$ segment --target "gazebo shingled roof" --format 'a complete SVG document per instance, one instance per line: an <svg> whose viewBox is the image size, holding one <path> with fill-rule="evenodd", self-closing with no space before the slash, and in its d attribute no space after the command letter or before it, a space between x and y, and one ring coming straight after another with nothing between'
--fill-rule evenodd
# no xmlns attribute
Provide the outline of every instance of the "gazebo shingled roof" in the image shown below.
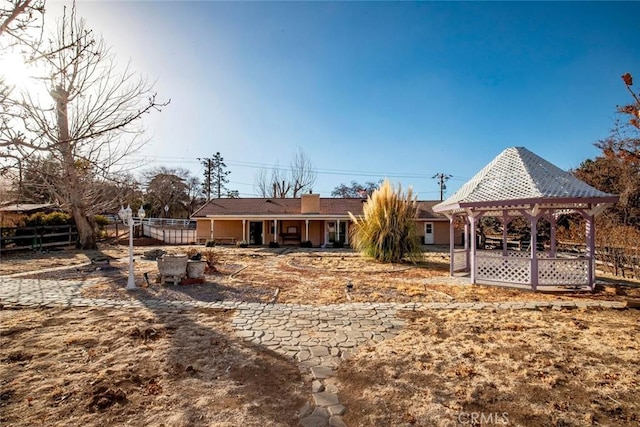
<svg viewBox="0 0 640 427"><path fill-rule="evenodd" d="M573 202L612 203L617 202L617 196L597 190L523 147L513 147L506 149L465 184L451 197L434 207L435 212L459 211L467 207L485 207L530 204Z"/></svg>
<svg viewBox="0 0 640 427"><path fill-rule="evenodd" d="M587 286L592 290L595 280L595 227L594 218L608 206L617 202L618 196L595 189L523 147L514 147L506 149L465 184L452 196L433 207L433 211L447 215L450 219L450 241L453 242L455 216L465 216L465 237L470 233L470 238L465 238L465 250L456 250L452 243L450 248L451 260L451 274L457 271L469 271L472 283L480 281L528 285L535 290L539 286ZM556 253L555 228L557 215L572 211L583 215L586 222L586 252L584 257L574 258L561 257ZM502 252L497 257L495 251L477 251L476 224L483 215L497 217L503 224ZM530 254L508 250L507 239L507 225L516 215L529 219L531 231ZM551 225L551 240L548 254L537 251L537 223L540 218L546 218Z"/></svg>

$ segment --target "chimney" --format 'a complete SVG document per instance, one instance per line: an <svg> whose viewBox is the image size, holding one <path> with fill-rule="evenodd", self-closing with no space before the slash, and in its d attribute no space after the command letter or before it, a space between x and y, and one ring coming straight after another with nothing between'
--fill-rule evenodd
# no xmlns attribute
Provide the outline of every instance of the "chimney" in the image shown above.
<svg viewBox="0 0 640 427"><path fill-rule="evenodd" d="M302 194L301 197L301 214L320 214L320 194Z"/></svg>

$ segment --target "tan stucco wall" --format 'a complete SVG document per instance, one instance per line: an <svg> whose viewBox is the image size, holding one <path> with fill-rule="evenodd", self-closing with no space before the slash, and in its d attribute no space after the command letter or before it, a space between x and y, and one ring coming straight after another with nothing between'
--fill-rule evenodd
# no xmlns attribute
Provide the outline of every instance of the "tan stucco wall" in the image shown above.
<svg viewBox="0 0 640 427"><path fill-rule="evenodd" d="M303 194L301 197L301 214L318 214L320 211L320 194Z"/></svg>
<svg viewBox="0 0 640 427"><path fill-rule="evenodd" d="M238 241L243 240L242 224L242 220L215 220L214 237L234 237ZM309 227L309 238L314 246L319 246L325 243L325 220L310 220ZM434 237L434 244L443 245L449 245L449 221L433 221ZM301 240L305 240L305 220L286 220L278 222L278 233L286 232L288 226L296 226L300 234ZM197 232L198 240L202 241L210 239L210 219L197 219ZM268 245L273 239L271 232L271 228L273 224L273 220L263 220L263 244ZM462 244L462 230L455 230L455 244L458 245ZM424 223L429 221L421 221L417 223L418 236L424 236ZM246 234L248 240L249 238L249 226L250 220L246 220ZM278 242L282 244L282 239L278 236ZM287 244L293 244L288 241Z"/></svg>
<svg viewBox="0 0 640 427"><path fill-rule="evenodd" d="M309 240L312 242L313 246L321 246L324 242L324 221L315 220L317 221L311 221L309 225Z"/></svg>
<svg viewBox="0 0 640 427"><path fill-rule="evenodd" d="M304 223L305 222L296 220L297 221L284 220L286 221L280 221L279 224L279 234L284 233L288 233L288 227L296 227L296 233L300 234L300 235L303 240L304 236Z"/></svg>
<svg viewBox="0 0 640 427"><path fill-rule="evenodd" d="M441 245L445 245L449 244L449 222L434 222L434 244ZM423 230L424 233L424 227Z"/></svg>
<svg viewBox="0 0 640 427"><path fill-rule="evenodd" d="M243 240L243 235L242 220L216 220L214 223L214 230L213 237L232 237L239 241ZM208 219L198 219L196 224L197 236L197 240L209 240L211 237L211 221Z"/></svg>
<svg viewBox="0 0 640 427"><path fill-rule="evenodd" d="M226 221L216 220L214 227L214 237L234 237L238 241L243 240L243 235L242 220L230 220Z"/></svg>
<svg viewBox="0 0 640 427"><path fill-rule="evenodd" d="M200 241L205 240L209 240L211 236L211 230L210 232L211 222L207 219L196 219L196 226L197 240Z"/></svg>
<svg viewBox="0 0 640 427"><path fill-rule="evenodd" d="M449 245L449 221L419 221L417 224L417 231L419 236L421 236L421 240L424 235L425 223L430 222L433 224L434 242L433 244L438 245ZM456 229L455 236L455 244L459 246L462 242L462 232L457 230Z"/></svg>

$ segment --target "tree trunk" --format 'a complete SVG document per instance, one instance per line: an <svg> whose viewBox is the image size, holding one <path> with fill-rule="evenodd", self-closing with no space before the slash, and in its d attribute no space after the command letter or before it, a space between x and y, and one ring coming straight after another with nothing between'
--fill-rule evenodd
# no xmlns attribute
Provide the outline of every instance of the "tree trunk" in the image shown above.
<svg viewBox="0 0 640 427"><path fill-rule="evenodd" d="M78 234L75 246L79 249L97 249L96 236L93 220L88 214L82 195L83 190L78 173L77 167L73 152L73 143L70 138L67 109L69 93L60 84L51 93L56 103L57 111L58 133L58 146L61 153L66 182L66 188L68 192L68 202L70 206L71 213L77 228Z"/></svg>

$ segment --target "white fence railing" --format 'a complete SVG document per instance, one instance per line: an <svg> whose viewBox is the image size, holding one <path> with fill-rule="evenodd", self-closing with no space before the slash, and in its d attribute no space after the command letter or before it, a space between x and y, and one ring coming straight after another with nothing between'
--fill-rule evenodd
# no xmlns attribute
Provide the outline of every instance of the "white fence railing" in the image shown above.
<svg viewBox="0 0 640 427"><path fill-rule="evenodd" d="M589 259L578 259L554 258L552 259L542 259L538 260L538 284L542 286L547 285L589 285Z"/></svg>
<svg viewBox="0 0 640 427"><path fill-rule="evenodd" d="M454 253L453 272L465 271L467 268L467 253L465 249L455 249Z"/></svg>
<svg viewBox="0 0 640 427"><path fill-rule="evenodd" d="M502 251L478 251L476 258L477 264L476 274L479 280L525 284L531 284L531 259L527 256L522 256L528 252L509 251L506 257L502 256ZM590 263L588 259L580 258L550 258L548 253L538 252L538 286L585 285L589 285L589 273Z"/></svg>
<svg viewBox="0 0 640 427"><path fill-rule="evenodd" d="M169 244L196 244L197 238L195 229L175 228L161 228L152 226L145 224L143 228L143 235L162 241Z"/></svg>
<svg viewBox="0 0 640 427"><path fill-rule="evenodd" d="M165 226L173 226L196 229L196 221L188 219L160 218L144 218L143 222L145 226L149 225L150 226L160 227Z"/></svg>
<svg viewBox="0 0 640 427"><path fill-rule="evenodd" d="M491 281L504 282L522 284L531 284L531 270L530 259L526 258L496 256L492 254L482 253L478 252L476 256L476 275L477 279Z"/></svg>

